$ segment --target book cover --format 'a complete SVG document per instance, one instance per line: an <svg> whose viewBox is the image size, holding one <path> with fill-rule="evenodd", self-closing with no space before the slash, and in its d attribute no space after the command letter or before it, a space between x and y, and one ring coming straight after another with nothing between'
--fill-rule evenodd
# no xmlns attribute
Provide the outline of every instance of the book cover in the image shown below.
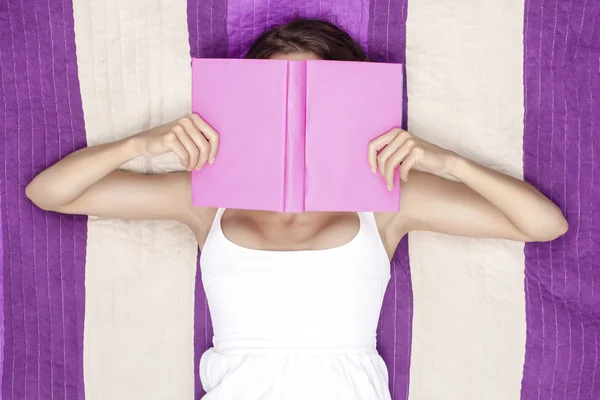
<svg viewBox="0 0 600 400"><path fill-rule="evenodd" d="M394 212L399 208L400 191L397 173L395 189L388 192L384 179L378 174L372 174L368 165L367 148L369 142L401 123L402 101L402 65L359 62L259 60L194 59L192 63L192 111L200 115L220 133L219 153L214 164L192 172L192 202L194 206L215 207L294 212L311 211L354 211Z"/></svg>

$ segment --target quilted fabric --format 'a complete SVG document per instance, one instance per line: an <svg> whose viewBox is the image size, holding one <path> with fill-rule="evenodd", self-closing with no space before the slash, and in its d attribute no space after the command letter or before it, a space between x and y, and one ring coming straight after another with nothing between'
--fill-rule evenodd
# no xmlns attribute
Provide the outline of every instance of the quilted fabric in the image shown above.
<svg viewBox="0 0 600 400"><path fill-rule="evenodd" d="M105 2L14 0L0 2L0 208L2 232L3 338L1 395L5 399L183 399L202 396L197 376L198 356L211 345L212 329L200 277L197 273L197 247L188 229L176 223L119 221L63 216L38 210L25 198L24 187L35 174L79 147L121 138L189 112L190 57L240 57L264 28L297 17L321 17L340 24L365 46L373 61L406 62L410 114L404 109L411 131L502 171L527 179L560 205L570 221L570 232L553 243L523 245L495 240L469 240L419 232L401 243L392 264L392 278L385 298L378 331L379 349L390 371L390 388L394 399L594 399L600 397L598 345L600 297L598 202L600 99L600 2L546 0L462 2L384 0L251 0L110 0ZM179 168L173 156L153 160L135 159L124 167L146 173L161 173Z"/></svg>
<svg viewBox="0 0 600 400"><path fill-rule="evenodd" d="M525 365L521 399L595 399L600 397L600 378L598 374L600 323L600 299L598 287L600 280L600 228L597 223L600 192L598 182L600 139L598 134L600 125L600 1L568 2L527 0L525 4L524 33L524 110L525 114L524 149L524 173L527 180L537 186L560 206L570 223L569 233L551 243L526 245L526 261L527 337Z"/></svg>
<svg viewBox="0 0 600 400"><path fill-rule="evenodd" d="M73 151L86 145L86 141L73 33L73 9L70 1L54 3L32 2L11 2L0 2L0 166L0 178L3 184L1 197L4 237L4 303L5 345L2 381L2 398L7 399L61 399L84 398L83 363L84 280L87 228L85 217L64 216L39 210L26 199L24 191L27 184L37 173Z"/></svg>

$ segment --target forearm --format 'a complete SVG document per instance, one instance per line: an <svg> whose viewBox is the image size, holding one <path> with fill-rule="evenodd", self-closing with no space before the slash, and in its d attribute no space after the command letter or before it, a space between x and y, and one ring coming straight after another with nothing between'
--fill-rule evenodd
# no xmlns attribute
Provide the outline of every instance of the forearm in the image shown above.
<svg viewBox="0 0 600 400"><path fill-rule="evenodd" d="M557 232L564 233L568 226L560 209L535 188L527 183L517 179L482 166L463 158L458 158L451 175L478 193L503 213L512 222L514 226L526 235L538 238L555 237Z"/></svg>
<svg viewBox="0 0 600 400"><path fill-rule="evenodd" d="M133 139L125 139L120 141L83 148L71 154L37 175L27 187L26 194L38 206L45 209L54 209L68 204L80 197L88 188L128 161L141 155Z"/></svg>

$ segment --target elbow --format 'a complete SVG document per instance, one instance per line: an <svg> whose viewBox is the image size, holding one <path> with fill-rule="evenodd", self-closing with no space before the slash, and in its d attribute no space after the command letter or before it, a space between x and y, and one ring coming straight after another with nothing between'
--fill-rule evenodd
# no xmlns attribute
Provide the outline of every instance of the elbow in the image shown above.
<svg viewBox="0 0 600 400"><path fill-rule="evenodd" d="M568 223L564 217L563 217L560 222L558 222L554 228L550 229L549 229L547 237L544 238L544 240L540 240L545 242L554 240L562 236L567 233L568 229Z"/></svg>
<svg viewBox="0 0 600 400"><path fill-rule="evenodd" d="M559 233L557 237L561 236L567 233L569 228L569 225L566 219L567 218L562 217L561 220L561 221L558 231L559 229Z"/></svg>
<svg viewBox="0 0 600 400"><path fill-rule="evenodd" d="M545 227L543 231L538 232L534 235L530 235L527 241L534 242L548 242L556 239L562 236L567 233L569 226L567 221L561 213L560 216L550 225Z"/></svg>
<svg viewBox="0 0 600 400"><path fill-rule="evenodd" d="M25 194L28 199L35 205L39 208L46 211L55 211L43 200L44 196L40 193L41 191L37 186L33 180L32 182L27 185L25 189Z"/></svg>
<svg viewBox="0 0 600 400"><path fill-rule="evenodd" d="M27 198L35 204L37 205L36 201L35 188L32 181L26 186L25 190L25 194Z"/></svg>
<svg viewBox="0 0 600 400"><path fill-rule="evenodd" d="M37 191L35 186L32 181L31 183L30 183L26 186L25 191L25 196L35 205L40 208L42 208L39 201L39 196L37 196Z"/></svg>
<svg viewBox="0 0 600 400"><path fill-rule="evenodd" d="M560 209L559 210L557 206L557 214L553 219L552 217L553 222L552 226L549 230L550 238L546 241L550 241L562 236L568 232L569 225L567 220Z"/></svg>

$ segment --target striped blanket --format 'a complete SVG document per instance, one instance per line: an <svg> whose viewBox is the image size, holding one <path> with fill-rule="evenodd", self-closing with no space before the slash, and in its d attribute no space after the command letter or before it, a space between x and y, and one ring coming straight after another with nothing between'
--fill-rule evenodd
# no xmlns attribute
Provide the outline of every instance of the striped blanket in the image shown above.
<svg viewBox="0 0 600 400"><path fill-rule="evenodd" d="M423 0L0 0L0 299L1 399L193 399L203 395L197 375L199 355L211 344L212 328L199 274L197 244L188 228L170 221L128 221L60 215L39 210L25 198L24 188L36 173L78 148L119 139L190 112L190 57L239 57L263 29L299 16L329 19L349 31L376 61L406 62L409 131L501 171L526 179L560 205L570 221L570 232L551 243L525 245L501 240L477 240L417 232L401 243L392 263L392 276L379 323L378 344L390 372L390 387L394 400L494 400L599 399L600 266L600 0L453 1ZM136 158L123 167L143 173L162 173L179 169L173 156L154 159Z"/></svg>

